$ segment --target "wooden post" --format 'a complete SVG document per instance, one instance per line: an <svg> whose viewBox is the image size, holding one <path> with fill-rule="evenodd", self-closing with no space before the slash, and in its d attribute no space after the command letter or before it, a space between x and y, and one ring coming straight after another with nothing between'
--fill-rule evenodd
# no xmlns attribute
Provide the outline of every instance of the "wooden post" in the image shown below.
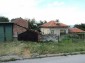
<svg viewBox="0 0 85 63"><path fill-rule="evenodd" d="M58 43L59 41L59 35L58 37Z"/></svg>

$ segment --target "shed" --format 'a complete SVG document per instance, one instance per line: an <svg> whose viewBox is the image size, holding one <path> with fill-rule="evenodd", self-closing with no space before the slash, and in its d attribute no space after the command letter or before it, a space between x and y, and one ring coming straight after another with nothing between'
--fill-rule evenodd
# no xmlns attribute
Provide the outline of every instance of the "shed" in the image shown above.
<svg viewBox="0 0 85 63"><path fill-rule="evenodd" d="M22 33L18 35L18 40L21 41L38 41L39 37L38 39L38 32L31 30L27 30L27 31Z"/></svg>
<svg viewBox="0 0 85 63"><path fill-rule="evenodd" d="M0 42L3 41L12 41L13 39L13 23L9 22L0 22Z"/></svg>

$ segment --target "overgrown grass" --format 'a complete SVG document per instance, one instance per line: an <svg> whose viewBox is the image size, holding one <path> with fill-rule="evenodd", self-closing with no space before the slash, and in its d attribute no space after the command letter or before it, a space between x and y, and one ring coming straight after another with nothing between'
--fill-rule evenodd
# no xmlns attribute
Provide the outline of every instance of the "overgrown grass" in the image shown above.
<svg viewBox="0 0 85 63"><path fill-rule="evenodd" d="M22 55L24 50L24 49L28 49L29 50L31 54L36 54L34 53L39 54L51 54L64 53L78 52L85 51L85 42L74 42L66 40L62 40L64 41L58 43L56 42L41 43L39 42L40 43L34 42L26 42L22 41L10 42L1 42L0 45L0 56L3 55L8 55L13 54Z"/></svg>

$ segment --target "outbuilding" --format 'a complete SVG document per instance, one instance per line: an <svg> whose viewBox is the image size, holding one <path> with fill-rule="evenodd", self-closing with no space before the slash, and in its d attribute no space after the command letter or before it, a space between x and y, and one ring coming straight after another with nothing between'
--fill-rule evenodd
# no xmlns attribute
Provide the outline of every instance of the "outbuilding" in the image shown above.
<svg viewBox="0 0 85 63"><path fill-rule="evenodd" d="M27 31L22 33L18 35L18 40L21 41L32 41L36 42L39 41L39 35L37 31L31 30L27 30Z"/></svg>
<svg viewBox="0 0 85 63"><path fill-rule="evenodd" d="M5 41L12 41L13 39L13 23L9 22L0 22L0 42Z"/></svg>
<svg viewBox="0 0 85 63"><path fill-rule="evenodd" d="M80 39L84 39L85 41L85 31L78 28L70 28L69 30L69 34L73 35L75 38L76 35L79 36Z"/></svg>

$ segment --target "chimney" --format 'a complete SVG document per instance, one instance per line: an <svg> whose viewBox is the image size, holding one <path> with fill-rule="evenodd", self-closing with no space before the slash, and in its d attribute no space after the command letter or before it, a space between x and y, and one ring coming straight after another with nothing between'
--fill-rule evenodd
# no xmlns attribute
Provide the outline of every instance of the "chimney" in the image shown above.
<svg viewBox="0 0 85 63"><path fill-rule="evenodd" d="M59 19L56 19L56 22L59 23Z"/></svg>
<svg viewBox="0 0 85 63"><path fill-rule="evenodd" d="M57 25L60 25L59 20L60 19L56 19Z"/></svg>

